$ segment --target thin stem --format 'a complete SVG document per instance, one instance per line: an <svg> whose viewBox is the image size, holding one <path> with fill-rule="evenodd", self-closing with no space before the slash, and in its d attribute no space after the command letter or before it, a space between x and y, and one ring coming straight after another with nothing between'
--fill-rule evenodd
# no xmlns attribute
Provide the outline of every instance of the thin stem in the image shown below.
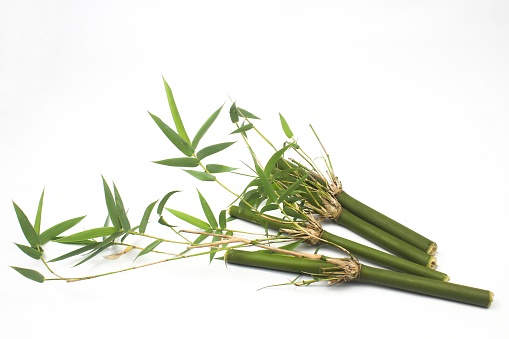
<svg viewBox="0 0 509 339"><path fill-rule="evenodd" d="M146 248L137 246L131 244L114 242L113 245L124 246L128 247L132 247L134 249L142 251ZM178 254L161 251L155 250L156 249L149 251L152 253L162 254L166 255L170 255L174 256L178 255Z"/></svg>
<svg viewBox="0 0 509 339"><path fill-rule="evenodd" d="M61 279L66 279L64 278L53 271L50 267L46 261L42 256L41 259L41 260L50 273L51 273Z"/></svg>
<svg viewBox="0 0 509 339"><path fill-rule="evenodd" d="M186 245L192 242L188 240L185 242L177 241L166 239L159 237L133 231L129 231L128 234L144 237L153 239L160 240L164 242L172 243L177 244ZM176 232L177 234L179 233L177 232Z"/></svg>

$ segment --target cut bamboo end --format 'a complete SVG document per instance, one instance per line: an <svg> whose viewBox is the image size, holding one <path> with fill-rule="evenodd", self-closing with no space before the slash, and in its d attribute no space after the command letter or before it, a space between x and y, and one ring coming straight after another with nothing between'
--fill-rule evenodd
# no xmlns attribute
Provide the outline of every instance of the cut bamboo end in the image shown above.
<svg viewBox="0 0 509 339"><path fill-rule="evenodd" d="M494 299L494 293L490 291L489 292L489 302L486 307L488 307L489 308Z"/></svg>
<svg viewBox="0 0 509 339"><path fill-rule="evenodd" d="M444 282L449 282L450 281L450 277L447 275L445 275L443 279Z"/></svg>
<svg viewBox="0 0 509 339"><path fill-rule="evenodd" d="M434 242L432 242L428 248L427 251L427 253L431 255L435 255L437 250L437 244Z"/></svg>
<svg viewBox="0 0 509 339"><path fill-rule="evenodd" d="M427 267L434 270L438 267L437 262L437 258L433 256L430 256L429 260L427 264Z"/></svg>

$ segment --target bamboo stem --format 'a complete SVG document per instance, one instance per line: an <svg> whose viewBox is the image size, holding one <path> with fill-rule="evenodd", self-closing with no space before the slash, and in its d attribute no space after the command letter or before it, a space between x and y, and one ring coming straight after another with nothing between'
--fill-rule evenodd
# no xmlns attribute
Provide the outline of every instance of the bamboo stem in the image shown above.
<svg viewBox="0 0 509 339"><path fill-rule="evenodd" d="M322 242L336 245L347 249L352 255L369 261L375 264L399 271L438 280L448 281L449 277L444 273L425 267L421 265L405 259L370 247L338 236L324 230L323 231L320 238ZM245 220L279 231L282 229L296 228L297 226L305 228L306 226L303 222L299 222L298 224L283 220L272 216L268 216L251 210L240 208L236 206L231 206L229 210L230 215Z"/></svg>

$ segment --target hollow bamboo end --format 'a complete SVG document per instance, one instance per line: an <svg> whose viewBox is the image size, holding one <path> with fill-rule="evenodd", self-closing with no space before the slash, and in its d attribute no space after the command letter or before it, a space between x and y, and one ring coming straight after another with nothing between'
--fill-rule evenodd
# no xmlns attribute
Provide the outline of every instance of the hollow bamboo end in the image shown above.
<svg viewBox="0 0 509 339"><path fill-rule="evenodd" d="M490 291L489 292L489 304L488 302L487 307L490 307L492 302L493 302L494 298L494 293Z"/></svg>
<svg viewBox="0 0 509 339"><path fill-rule="evenodd" d="M437 262L437 258L433 256L430 256L430 258L427 265L428 268L436 270L435 269L438 267Z"/></svg>
<svg viewBox="0 0 509 339"><path fill-rule="evenodd" d="M445 275L443 279L444 282L449 282L450 281L450 277L447 275Z"/></svg>
<svg viewBox="0 0 509 339"><path fill-rule="evenodd" d="M432 242L429 246L427 252L427 253L431 255L435 255L437 250L437 244L434 242Z"/></svg>

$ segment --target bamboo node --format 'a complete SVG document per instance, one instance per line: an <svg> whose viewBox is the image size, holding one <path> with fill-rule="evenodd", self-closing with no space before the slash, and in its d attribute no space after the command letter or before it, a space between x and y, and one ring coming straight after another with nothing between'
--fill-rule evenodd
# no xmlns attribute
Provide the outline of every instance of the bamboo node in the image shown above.
<svg viewBox="0 0 509 339"><path fill-rule="evenodd" d="M335 198L335 196L329 196L331 195L324 197L322 197L322 201L323 207L320 214L324 217L329 218L335 220L339 217L343 210L343 209L340 203Z"/></svg>
<svg viewBox="0 0 509 339"><path fill-rule="evenodd" d="M348 258L329 258L325 260L330 263L335 265L335 267L325 268L323 270L324 274L332 276L332 278L329 282L329 285L333 285L341 283L345 283L357 279L360 275L361 265L356 259Z"/></svg>
<svg viewBox="0 0 509 339"><path fill-rule="evenodd" d="M311 216L305 224L300 227L296 228L288 229L282 229L280 230L288 234L297 239L302 240L312 245L316 245L320 241L323 231L321 224Z"/></svg>

